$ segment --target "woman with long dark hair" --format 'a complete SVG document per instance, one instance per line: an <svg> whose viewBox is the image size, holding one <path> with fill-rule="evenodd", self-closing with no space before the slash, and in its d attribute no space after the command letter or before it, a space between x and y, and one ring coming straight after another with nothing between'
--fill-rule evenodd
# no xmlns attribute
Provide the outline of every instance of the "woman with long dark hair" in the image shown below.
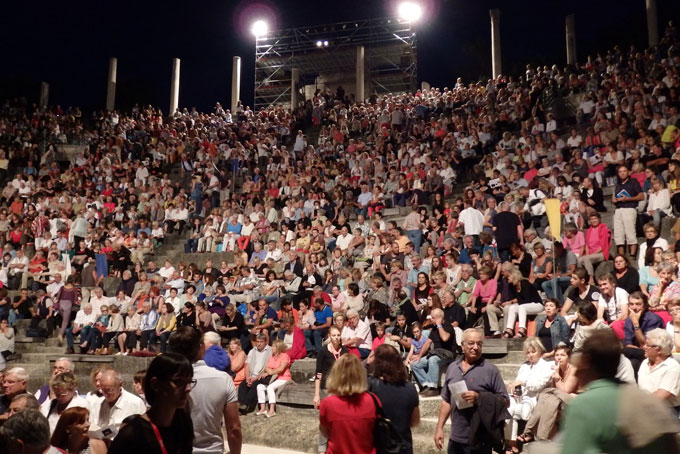
<svg viewBox="0 0 680 454"><path fill-rule="evenodd" d="M416 426L420 423L419 400L415 386L409 381L406 369L402 361L400 353L392 345L382 344L374 350L373 373L368 382L369 390L377 396L382 404L385 416L392 421L396 429L402 436L406 444L400 454L413 454L411 428Z"/></svg>
<svg viewBox="0 0 680 454"><path fill-rule="evenodd" d="M192 453L193 435L193 425L190 416L185 409L189 394L196 382L193 378L193 370L189 361L183 356L172 353L167 353L157 357L151 362L144 380L145 397L150 407L146 414L129 418L112 443L109 452L111 454L128 454L132 452L143 452L147 454L188 454Z"/></svg>

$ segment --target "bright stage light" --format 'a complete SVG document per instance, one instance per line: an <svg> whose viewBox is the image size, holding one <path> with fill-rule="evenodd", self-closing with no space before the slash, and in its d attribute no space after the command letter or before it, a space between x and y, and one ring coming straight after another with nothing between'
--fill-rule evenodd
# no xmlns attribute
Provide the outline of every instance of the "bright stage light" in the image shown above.
<svg viewBox="0 0 680 454"><path fill-rule="evenodd" d="M256 38L260 38L265 37L268 31L268 23L263 20L257 20L252 24L251 28L251 32L255 37Z"/></svg>
<svg viewBox="0 0 680 454"><path fill-rule="evenodd" d="M398 14L401 19L410 22L416 22L422 17L423 11L421 5L415 2L406 1L399 4L398 9Z"/></svg>
<svg viewBox="0 0 680 454"><path fill-rule="evenodd" d="M329 44L329 43L326 39L324 42L323 40L323 45L327 47Z"/></svg>
<svg viewBox="0 0 680 454"><path fill-rule="evenodd" d="M322 41L321 42L320 40L316 42L316 46L318 47L322 47L323 44Z"/></svg>

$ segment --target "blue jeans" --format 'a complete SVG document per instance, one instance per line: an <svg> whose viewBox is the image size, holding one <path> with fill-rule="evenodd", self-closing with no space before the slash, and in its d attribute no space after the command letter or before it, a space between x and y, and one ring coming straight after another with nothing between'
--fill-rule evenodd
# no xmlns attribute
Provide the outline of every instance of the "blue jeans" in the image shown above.
<svg viewBox="0 0 680 454"><path fill-rule="evenodd" d="M74 337L80 334L81 341L85 341L87 338L91 327L88 326L84 327L76 334L73 333L73 328L69 326L66 330L65 335L67 341L67 345L69 349L73 349L74 343Z"/></svg>
<svg viewBox="0 0 680 454"><path fill-rule="evenodd" d="M316 353L320 351L322 347L322 342L328 330L329 329L323 328L325 329L304 330L305 338L305 346L308 352Z"/></svg>
<svg viewBox="0 0 680 454"><path fill-rule="evenodd" d="M425 358L421 358L418 362L412 364L412 370L419 384L425 387L437 388L439 380L439 372L441 359L436 354Z"/></svg>
<svg viewBox="0 0 680 454"><path fill-rule="evenodd" d="M150 340L149 341L152 346L156 345L156 340L160 339L160 352L161 352L165 353L166 351L167 341L171 334L171 332L164 332L159 335L158 335L155 330L150 336Z"/></svg>
<svg viewBox="0 0 680 454"><path fill-rule="evenodd" d="M554 298L560 302L560 306L563 302L563 292L569 287L571 278L568 276L562 276L543 282L541 286L543 290L546 294L548 298Z"/></svg>
<svg viewBox="0 0 680 454"><path fill-rule="evenodd" d="M417 254L418 253L420 252L420 248L422 237L422 231L420 230L409 230L406 232L409 239L414 245L414 250Z"/></svg>
<svg viewBox="0 0 680 454"><path fill-rule="evenodd" d="M8 321L9 326L14 326L17 320L25 318L14 309L13 308L9 310Z"/></svg>

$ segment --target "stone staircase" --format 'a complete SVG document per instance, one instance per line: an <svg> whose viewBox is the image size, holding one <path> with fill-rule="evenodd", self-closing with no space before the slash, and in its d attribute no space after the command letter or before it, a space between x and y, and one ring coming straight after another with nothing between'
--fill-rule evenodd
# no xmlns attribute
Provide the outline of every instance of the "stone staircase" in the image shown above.
<svg viewBox="0 0 680 454"><path fill-rule="evenodd" d="M91 391L90 374L95 367L105 365L115 369L121 373L126 389L132 392L133 375L139 370L147 368L152 358L109 355L101 356L76 354L72 355L64 354L66 347L58 345L57 337L48 338L26 337L24 333L29 324L29 320L18 320L16 325L15 348L15 353L7 364L7 369L14 367L22 367L29 373L28 391L34 392L43 385L48 383L51 376L51 370L55 360L62 357L68 357L75 365L75 374L78 379L78 389L81 394Z"/></svg>
<svg viewBox="0 0 680 454"><path fill-rule="evenodd" d="M249 443L313 453L317 453L318 411L312 408L312 401L314 393L314 384L308 380L314 376L315 360L303 359L295 362L291 368L294 383L285 387L279 397L277 407L277 417L273 418L258 417L252 413L241 418L245 439ZM522 349L523 339L485 339L484 356L497 366L506 384L514 380L521 364L525 359ZM419 407L421 418L420 424L412 430L414 453L431 454L439 453L434 446L433 439L438 417L440 400L439 396L430 398L420 398ZM279 434L274 441L270 436L274 433ZM291 418L295 419L295 424L290 423ZM447 421L446 430L451 426Z"/></svg>

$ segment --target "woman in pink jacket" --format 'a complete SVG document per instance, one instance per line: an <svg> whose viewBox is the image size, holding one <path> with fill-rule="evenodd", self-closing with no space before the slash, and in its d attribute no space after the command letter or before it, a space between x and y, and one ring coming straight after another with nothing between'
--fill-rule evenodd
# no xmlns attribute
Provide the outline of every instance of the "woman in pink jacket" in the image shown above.
<svg viewBox="0 0 680 454"><path fill-rule="evenodd" d="M585 254L578 258L578 265L584 267L588 272L590 276L591 284L593 284L593 277L595 273L594 267L601 262L608 260L611 242L611 232L605 223L601 223L601 216L599 212L592 212L589 218L590 226L585 235Z"/></svg>

